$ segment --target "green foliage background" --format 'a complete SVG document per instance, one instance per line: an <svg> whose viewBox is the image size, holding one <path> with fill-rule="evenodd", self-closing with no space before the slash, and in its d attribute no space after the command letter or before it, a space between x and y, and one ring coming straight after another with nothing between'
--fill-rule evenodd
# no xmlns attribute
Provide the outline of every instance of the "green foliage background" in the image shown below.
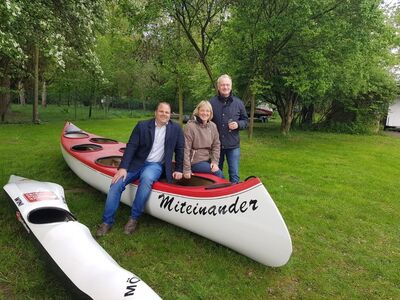
<svg viewBox="0 0 400 300"><path fill-rule="evenodd" d="M23 84L28 104L33 103L33 69L32 58L34 46L40 47L39 82L47 84L47 103L69 104L80 103L89 107L140 108L147 110L159 101L170 101L175 111L191 112L197 103L216 94L213 83L220 74L227 73L233 77L233 90L249 107L253 98L257 103L268 102L274 106L281 119L281 131L286 134L293 127L300 126L308 128L362 133L379 130L377 124L384 118L390 103L398 94L395 78L391 70L398 62L398 51L392 51L399 46L398 23L399 8L395 6L389 9L385 4L375 0L327 1L260 1L256 0L236 1L217 0L209 1L109 1L73 3L41 2L6 0L0 7L0 13L6 21L1 24L0 74L4 77L0 85L0 113L9 110L7 96L15 103L19 102L18 85ZM308 121L305 116L307 112L312 114Z"/></svg>

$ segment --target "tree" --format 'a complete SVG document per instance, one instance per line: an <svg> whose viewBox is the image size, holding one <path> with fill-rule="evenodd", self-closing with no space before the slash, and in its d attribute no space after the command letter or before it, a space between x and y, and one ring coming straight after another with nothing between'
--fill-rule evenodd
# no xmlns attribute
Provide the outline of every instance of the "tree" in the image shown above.
<svg viewBox="0 0 400 300"><path fill-rule="evenodd" d="M173 105L177 102L180 120L182 122L185 101L188 97L188 88L190 75L196 64L196 53L191 49L191 45L187 40L181 24L171 16L165 3L161 1L153 1L142 5L132 5L132 3L123 3L124 10L129 19L132 28L134 28L132 35L138 38L138 47L135 52L138 63L143 65L138 72L137 77L141 84L141 90L147 97L171 102Z"/></svg>
<svg viewBox="0 0 400 300"><path fill-rule="evenodd" d="M92 49L95 39L95 31L98 27L103 16L104 1L69 2L51 1L37 1L25 0L17 1L7 0L0 7L0 14L6 17L6 22L1 26L2 35L6 37L1 52L1 71L3 76L13 79L18 79L18 72L29 71L26 64L29 57L34 58L35 66L35 72L30 72L35 77L35 98L33 110L33 119L35 123L39 122L37 111L37 105L39 73L39 55L43 54L61 67L65 67L65 59L74 52L87 67L91 67L98 73L98 68Z"/></svg>
<svg viewBox="0 0 400 300"><path fill-rule="evenodd" d="M14 74L21 71L19 64L27 58L18 40L18 35L19 27L18 20L21 13L20 7L13 2L8 1L0 2L0 19L2 20L0 23L0 95L0 116L1 122L5 122L5 116L9 106L10 100L12 74Z"/></svg>
<svg viewBox="0 0 400 300"><path fill-rule="evenodd" d="M220 33L223 24L227 16L227 8L230 1L222 0L198 0L194 1L178 0L179 1L172 0L167 2L167 9L170 15L181 24L188 40L191 44L196 52L200 61L206 70L212 86L217 90L215 79L207 58L210 49L213 43Z"/></svg>
<svg viewBox="0 0 400 300"><path fill-rule="evenodd" d="M363 87L370 68L366 67L360 68L358 64L362 61L376 63L379 57L387 56L390 41L390 31L385 24L385 19L379 7L379 1L372 0L354 1L304 1L273 1L263 2L251 1L239 1L232 13L223 48L228 50L229 61L236 61L236 73L246 74L237 80L243 88L253 85L255 95L275 105L281 118L281 131L285 134L289 132L296 111L302 104L321 99L329 100L324 96L331 92L345 78L351 83L355 94L364 92ZM383 58L378 64L384 69L387 65Z"/></svg>

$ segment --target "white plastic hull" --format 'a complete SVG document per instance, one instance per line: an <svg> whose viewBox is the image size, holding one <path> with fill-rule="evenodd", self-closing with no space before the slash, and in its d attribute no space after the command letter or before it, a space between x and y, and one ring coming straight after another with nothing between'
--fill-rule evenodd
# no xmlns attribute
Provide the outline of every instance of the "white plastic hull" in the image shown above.
<svg viewBox="0 0 400 300"><path fill-rule="evenodd" d="M281 214L264 186L260 183L248 189L226 195L206 198L200 197L186 196L166 190L161 190L154 187L145 208L146 212L155 217L188 230L226 246L256 261L269 266L278 267L287 263L292 253L292 245L290 235ZM108 193L112 177L97 170L82 162L72 155L61 144L61 150L65 160L70 168L84 181L96 189L104 193ZM137 187L135 184L129 184L123 194L121 201L131 207Z"/></svg>
<svg viewBox="0 0 400 300"><path fill-rule="evenodd" d="M96 300L125 299L161 299L150 287L134 274L120 267L115 261L93 238L88 228L72 218L66 204L62 187L53 183L35 181L12 175L8 184L3 187L18 209L17 213L26 230L35 237L52 260L81 294ZM38 201L29 201L29 195L40 198Z"/></svg>

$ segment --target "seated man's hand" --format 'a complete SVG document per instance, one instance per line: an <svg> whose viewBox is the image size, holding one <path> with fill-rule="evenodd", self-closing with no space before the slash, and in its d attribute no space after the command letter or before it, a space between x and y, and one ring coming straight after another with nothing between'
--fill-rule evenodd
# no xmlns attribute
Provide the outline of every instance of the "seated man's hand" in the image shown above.
<svg viewBox="0 0 400 300"><path fill-rule="evenodd" d="M179 172L175 171L174 173L173 171L172 177L177 180L183 179L182 178L182 172Z"/></svg>
<svg viewBox="0 0 400 300"><path fill-rule="evenodd" d="M118 180L122 178L124 181L127 175L127 170L123 168L120 168L117 172L112 179L111 184L112 182L112 184L117 182Z"/></svg>
<svg viewBox="0 0 400 300"><path fill-rule="evenodd" d="M191 177L191 173L184 173L183 176L185 179L190 179Z"/></svg>

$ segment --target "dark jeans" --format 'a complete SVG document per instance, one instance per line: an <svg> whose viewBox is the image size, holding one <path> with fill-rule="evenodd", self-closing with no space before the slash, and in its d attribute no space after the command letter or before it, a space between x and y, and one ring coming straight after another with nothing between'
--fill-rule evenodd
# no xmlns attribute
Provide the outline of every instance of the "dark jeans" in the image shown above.
<svg viewBox="0 0 400 300"><path fill-rule="evenodd" d="M194 164L191 166L192 172L198 173L212 173L212 174L221 178L224 178L223 172L219 169L219 170L213 173L214 172L211 172L211 168L210 163L206 161L204 161Z"/></svg>
<svg viewBox="0 0 400 300"><path fill-rule="evenodd" d="M233 149L221 149L219 164L220 171L221 170L223 170L223 166L225 158L226 155L226 157L228 165L229 181L233 183L238 183L240 178L239 177L239 168L240 152L240 148L235 148Z"/></svg>

